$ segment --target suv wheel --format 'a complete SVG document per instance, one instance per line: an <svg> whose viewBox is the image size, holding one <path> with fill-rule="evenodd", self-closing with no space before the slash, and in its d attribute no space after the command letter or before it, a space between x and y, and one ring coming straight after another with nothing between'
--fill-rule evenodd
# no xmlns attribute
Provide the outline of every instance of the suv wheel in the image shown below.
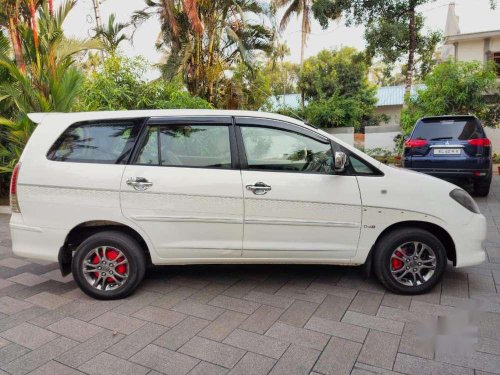
<svg viewBox="0 0 500 375"><path fill-rule="evenodd" d="M91 236L81 243L78 247L72 261L72 273L77 284L85 293L94 298L107 300L124 298L132 293L144 277L146 265L143 249L133 238L123 233L115 231L104 231Z"/></svg>
<svg viewBox="0 0 500 375"><path fill-rule="evenodd" d="M489 193L492 180L492 173L487 177L483 178L474 180L473 185L473 195L480 197L483 197L488 196Z"/></svg>
<svg viewBox="0 0 500 375"><path fill-rule="evenodd" d="M418 228L406 228L391 232L382 238L376 246L374 256L374 271L381 283L392 292L404 294L418 294L428 291L438 283L444 273L447 263L447 258L445 248L439 239L429 232Z"/></svg>

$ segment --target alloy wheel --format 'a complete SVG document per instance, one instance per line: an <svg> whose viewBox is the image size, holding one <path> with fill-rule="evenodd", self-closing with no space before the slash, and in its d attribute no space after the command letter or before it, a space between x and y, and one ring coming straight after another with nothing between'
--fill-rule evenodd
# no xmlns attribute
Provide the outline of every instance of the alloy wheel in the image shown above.
<svg viewBox="0 0 500 375"><path fill-rule="evenodd" d="M404 243L397 247L393 252L390 258L390 268L392 277L399 283L406 286L419 286L424 284L431 279L435 272L437 263L436 255L433 249L425 243L415 241Z"/></svg>
<svg viewBox="0 0 500 375"><path fill-rule="evenodd" d="M82 265L82 269L85 280L94 288L103 291L109 291L118 289L125 284L129 276L129 263L127 258L122 251L115 247L107 246L100 246L90 251L85 258Z"/></svg>

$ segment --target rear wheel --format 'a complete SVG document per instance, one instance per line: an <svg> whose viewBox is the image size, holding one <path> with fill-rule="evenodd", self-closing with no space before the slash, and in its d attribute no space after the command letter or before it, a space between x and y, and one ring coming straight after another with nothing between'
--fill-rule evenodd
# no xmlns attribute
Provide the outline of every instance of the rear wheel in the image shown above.
<svg viewBox="0 0 500 375"><path fill-rule="evenodd" d="M473 185L473 193L475 196L482 197L488 196L489 193L492 180L492 173L487 177L482 179L478 179L474 180Z"/></svg>
<svg viewBox="0 0 500 375"><path fill-rule="evenodd" d="M72 261L72 271L74 279L81 289L88 295L98 299L117 299L126 297L134 291L144 276L146 265L143 249L133 238L123 233L114 231L106 231L92 235L80 244L77 249Z"/></svg>
<svg viewBox="0 0 500 375"><path fill-rule="evenodd" d="M395 293L410 294L418 294L428 291L438 283L444 273L447 263L447 258L445 248L439 239L429 232L418 228L404 228L388 233L378 242L373 258L375 274L384 286Z"/></svg>

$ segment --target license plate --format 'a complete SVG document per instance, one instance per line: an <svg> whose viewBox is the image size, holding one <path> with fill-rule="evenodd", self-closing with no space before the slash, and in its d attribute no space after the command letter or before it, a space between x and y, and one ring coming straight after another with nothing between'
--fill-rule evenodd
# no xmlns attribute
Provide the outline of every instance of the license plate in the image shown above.
<svg viewBox="0 0 500 375"><path fill-rule="evenodd" d="M434 151L434 155L460 155L461 151L460 149L450 148L435 148Z"/></svg>

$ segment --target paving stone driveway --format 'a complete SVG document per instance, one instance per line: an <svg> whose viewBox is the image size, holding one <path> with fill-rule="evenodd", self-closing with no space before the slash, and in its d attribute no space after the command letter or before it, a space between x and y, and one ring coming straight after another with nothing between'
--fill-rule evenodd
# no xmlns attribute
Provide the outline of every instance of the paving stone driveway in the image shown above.
<svg viewBox="0 0 500 375"><path fill-rule="evenodd" d="M449 268L441 284L430 293L412 298L386 293L374 279L365 280L359 270L351 268L314 266L229 266L163 267L151 271L136 294L125 300L106 302L92 300L81 293L71 278L61 278L56 265L19 259L12 256L6 215L0 215L0 372L15 374L158 374L300 374L312 373L329 374L407 373L412 374L471 374L500 373L500 225L500 179L497 175L489 198L477 200L488 219L488 262L480 266L457 270Z"/></svg>

